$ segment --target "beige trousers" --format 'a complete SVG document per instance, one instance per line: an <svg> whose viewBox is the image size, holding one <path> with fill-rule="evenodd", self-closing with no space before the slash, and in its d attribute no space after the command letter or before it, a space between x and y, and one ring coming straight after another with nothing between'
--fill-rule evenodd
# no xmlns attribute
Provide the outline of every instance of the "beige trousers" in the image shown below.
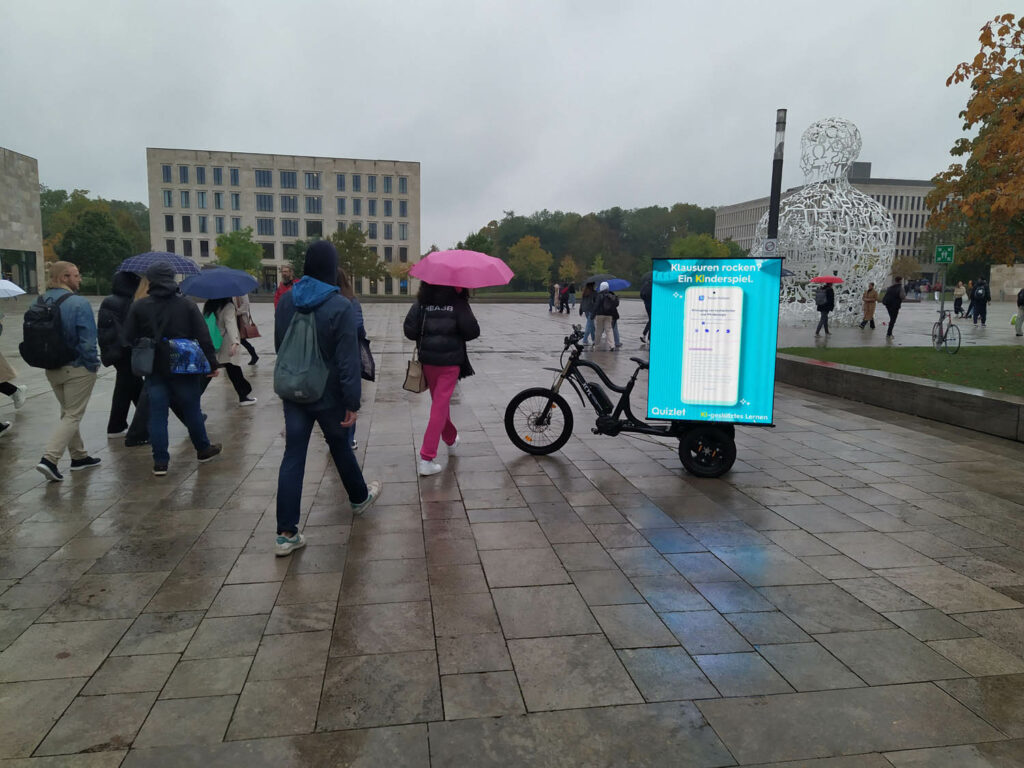
<svg viewBox="0 0 1024 768"><path fill-rule="evenodd" d="M609 351L614 349L614 337L613 332L612 317L608 315L597 315L595 318L595 330L594 349L600 348L603 339L607 334L607 342Z"/></svg>
<svg viewBox="0 0 1024 768"><path fill-rule="evenodd" d="M65 366L58 369L46 369L46 376L61 407L60 421L44 450L43 457L54 463L61 459L65 450L69 450L72 459L82 459L88 457L79 428L97 378L96 374L83 367Z"/></svg>

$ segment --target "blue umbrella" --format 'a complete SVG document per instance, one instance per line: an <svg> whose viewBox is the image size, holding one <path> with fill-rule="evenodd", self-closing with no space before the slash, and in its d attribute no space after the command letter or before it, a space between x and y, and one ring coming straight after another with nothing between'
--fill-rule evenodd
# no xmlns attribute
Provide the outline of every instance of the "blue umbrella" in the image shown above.
<svg viewBox="0 0 1024 768"><path fill-rule="evenodd" d="M130 257L122 262L118 270L144 275L150 266L156 263L165 262L169 264L176 274L189 275L199 274L199 267L191 260L176 254L167 252L147 252Z"/></svg>
<svg viewBox="0 0 1024 768"><path fill-rule="evenodd" d="M613 292L625 290L630 287L631 283L624 279L614 278L607 281L609 286L609 290Z"/></svg>
<svg viewBox="0 0 1024 768"><path fill-rule="evenodd" d="M183 294L206 299L219 299L245 295L258 288L258 281L246 272L225 267L213 267L204 269L197 274L188 277L181 282L180 289Z"/></svg>

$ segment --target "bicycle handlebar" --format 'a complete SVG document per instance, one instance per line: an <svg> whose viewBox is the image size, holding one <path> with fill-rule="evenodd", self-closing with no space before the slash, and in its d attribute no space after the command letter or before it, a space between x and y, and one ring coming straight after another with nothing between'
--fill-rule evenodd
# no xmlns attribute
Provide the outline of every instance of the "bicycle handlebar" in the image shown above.
<svg viewBox="0 0 1024 768"><path fill-rule="evenodd" d="M581 325L577 324L572 325L573 331L571 335L564 337L564 350L567 350L571 345L580 346L579 342L583 339L584 333Z"/></svg>

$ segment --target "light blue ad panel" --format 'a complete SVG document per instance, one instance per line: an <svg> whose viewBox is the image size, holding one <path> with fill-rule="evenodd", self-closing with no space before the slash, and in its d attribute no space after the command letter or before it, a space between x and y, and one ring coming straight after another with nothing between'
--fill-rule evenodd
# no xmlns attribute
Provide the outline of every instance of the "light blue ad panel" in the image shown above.
<svg viewBox="0 0 1024 768"><path fill-rule="evenodd" d="M654 261L652 296L652 322L647 418L772 424L779 299L782 259L663 259Z"/></svg>

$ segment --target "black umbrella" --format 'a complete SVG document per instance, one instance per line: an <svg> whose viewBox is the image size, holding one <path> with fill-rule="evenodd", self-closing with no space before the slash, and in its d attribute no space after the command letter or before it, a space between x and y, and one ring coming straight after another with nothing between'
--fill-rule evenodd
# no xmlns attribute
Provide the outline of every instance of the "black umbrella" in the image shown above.
<svg viewBox="0 0 1024 768"><path fill-rule="evenodd" d="M614 275L608 274L599 274L586 278L583 285L590 284L598 285L602 282L608 281L616 279Z"/></svg>

